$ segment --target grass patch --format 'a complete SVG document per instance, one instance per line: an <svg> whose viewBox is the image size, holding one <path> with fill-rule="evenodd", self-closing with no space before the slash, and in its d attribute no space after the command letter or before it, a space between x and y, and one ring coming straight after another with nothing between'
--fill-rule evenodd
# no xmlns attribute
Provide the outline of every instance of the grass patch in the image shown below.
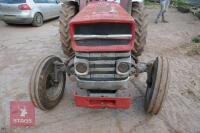
<svg viewBox="0 0 200 133"><path fill-rule="evenodd" d="M196 55L200 55L200 44L197 45L197 44L192 47L194 48L190 48L192 49L188 51L187 54L187 55L192 56Z"/></svg>
<svg viewBox="0 0 200 133"><path fill-rule="evenodd" d="M186 50L186 54L189 56L200 55L200 35L197 36L193 38L191 43L185 44L180 47Z"/></svg>
<svg viewBox="0 0 200 133"><path fill-rule="evenodd" d="M194 43L200 43L200 35L197 36L192 39L193 44Z"/></svg>
<svg viewBox="0 0 200 133"><path fill-rule="evenodd" d="M188 4L186 0L176 0L175 3L176 1L176 6L179 7L185 8L188 9L193 6L189 5L191 4Z"/></svg>
<svg viewBox="0 0 200 133"><path fill-rule="evenodd" d="M193 15L197 16L196 17L200 19L200 12Z"/></svg>
<svg viewBox="0 0 200 133"><path fill-rule="evenodd" d="M184 49L186 50L186 54L189 56L200 55L200 43L188 43L190 44L185 44L180 47Z"/></svg>
<svg viewBox="0 0 200 133"><path fill-rule="evenodd" d="M149 0L145 0L144 5L145 3L145 7L150 8L159 8L160 4L156 2L150 2Z"/></svg>

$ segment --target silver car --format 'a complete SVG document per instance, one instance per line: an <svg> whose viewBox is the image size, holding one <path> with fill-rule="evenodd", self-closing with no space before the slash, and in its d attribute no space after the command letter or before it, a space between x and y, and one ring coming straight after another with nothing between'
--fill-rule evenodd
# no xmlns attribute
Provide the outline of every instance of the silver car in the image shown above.
<svg viewBox="0 0 200 133"><path fill-rule="evenodd" d="M50 19L55 18L59 16L59 12L61 8L61 3L58 1L60 0L0 0L0 19L4 21L5 23L10 24L32 24L33 26L37 26L37 27L42 25L44 21Z"/></svg>

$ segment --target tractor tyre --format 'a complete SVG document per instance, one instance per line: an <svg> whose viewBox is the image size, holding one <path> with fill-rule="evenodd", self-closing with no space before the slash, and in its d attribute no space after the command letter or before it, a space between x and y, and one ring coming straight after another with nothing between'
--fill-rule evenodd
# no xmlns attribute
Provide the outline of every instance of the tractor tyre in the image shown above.
<svg viewBox="0 0 200 133"><path fill-rule="evenodd" d="M160 110L162 106L163 101L165 96L166 95L169 82L170 77L169 76L170 72L169 71L169 64L167 58L159 57L157 57L153 64L150 65L147 74L147 88L145 98L145 104L144 102L145 111L152 114L156 115Z"/></svg>
<svg viewBox="0 0 200 133"><path fill-rule="evenodd" d="M74 17L77 12L77 7L75 3L73 2L66 2L62 4L62 8L60 13L59 22L59 27L60 39L62 47L63 53L68 56L72 55L74 52L71 45L69 31L69 24L70 20Z"/></svg>
<svg viewBox="0 0 200 133"><path fill-rule="evenodd" d="M136 24L135 39L134 45L135 49L133 50L132 51L133 56L135 56L136 57L141 55L144 49L145 44L146 46L147 30L147 23L146 21L147 15L144 11L144 5L143 3L133 2L132 5L132 9L131 14L134 19Z"/></svg>
<svg viewBox="0 0 200 133"><path fill-rule="evenodd" d="M60 58L53 55L51 55L44 58L43 58L38 62L33 71L32 74L29 86L30 91L29 91L31 99L34 105L38 108L45 111L53 109L60 101L62 99L64 91L66 79L66 74L63 72L58 72L58 81L56 81L54 80L55 70L55 64L53 63L57 62L62 63L62 61Z"/></svg>

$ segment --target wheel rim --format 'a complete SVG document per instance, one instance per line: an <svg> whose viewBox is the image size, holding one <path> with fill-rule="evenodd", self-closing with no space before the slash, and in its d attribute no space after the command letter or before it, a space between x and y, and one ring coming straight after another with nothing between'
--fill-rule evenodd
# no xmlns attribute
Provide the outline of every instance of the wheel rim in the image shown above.
<svg viewBox="0 0 200 133"><path fill-rule="evenodd" d="M40 24L42 23L42 19L41 15L37 15L36 17L36 21L39 25Z"/></svg>
<svg viewBox="0 0 200 133"><path fill-rule="evenodd" d="M66 76L65 78L65 73L63 72L58 73L58 81L60 81L56 83L53 79L54 75L54 62L57 61L62 62L59 57L53 56L52 55L47 57L46 57L41 60L40 61L35 67L31 77L30 84L30 93L31 99L35 106L43 110L49 110L53 108L58 104L61 99L62 98L65 86L65 82Z"/></svg>
<svg viewBox="0 0 200 133"><path fill-rule="evenodd" d="M154 84L152 83L156 81L155 80L153 81L154 78L152 78L156 76L155 75L154 71L155 71L153 67L152 69L151 76L152 74L151 79L151 80L147 85L147 93L146 91L147 104L149 104L151 97L152 99L153 91L154 89L152 85Z"/></svg>
<svg viewBox="0 0 200 133"><path fill-rule="evenodd" d="M147 89L145 99L145 110L149 110L150 111L149 107L150 105L151 100L153 96L154 89L156 80L156 76L158 69L158 60L157 58L153 65L149 73L148 74Z"/></svg>
<svg viewBox="0 0 200 133"><path fill-rule="evenodd" d="M145 110L148 112L152 112L153 107L158 93L160 80L161 76L162 66L162 61L160 57L157 57L153 64L152 68L148 74L147 87L147 89L145 99Z"/></svg>
<svg viewBox="0 0 200 133"><path fill-rule="evenodd" d="M55 73L54 72L54 68L48 68L50 69L49 73L48 71L46 77L45 75L46 79L45 78L44 83L46 83L46 94L49 100L50 99L52 101L54 100L61 94L62 90L63 81L63 77L62 73L58 73L58 81L60 82L55 82L53 78ZM50 67L52 67L51 65Z"/></svg>

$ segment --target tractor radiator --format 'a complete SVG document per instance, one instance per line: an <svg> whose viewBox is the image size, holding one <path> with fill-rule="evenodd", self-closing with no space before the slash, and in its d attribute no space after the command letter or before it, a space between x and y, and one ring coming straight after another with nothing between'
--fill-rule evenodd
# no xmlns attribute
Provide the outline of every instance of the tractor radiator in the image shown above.
<svg viewBox="0 0 200 133"><path fill-rule="evenodd" d="M107 23L95 23L97 24L92 24L76 25L75 28L74 38L78 46L101 46L118 45L126 45L130 43L132 37L130 24L125 24Z"/></svg>
<svg viewBox="0 0 200 133"><path fill-rule="evenodd" d="M123 59L125 60L130 58L131 54L130 52L121 52L103 53L84 53L76 52L76 54L75 54L77 59L82 59L86 60L89 64L89 73L86 75L77 75L78 79L82 80L93 81L114 81L125 80L128 78L127 74L126 76L122 75L118 75L116 72L116 66L117 60Z"/></svg>

